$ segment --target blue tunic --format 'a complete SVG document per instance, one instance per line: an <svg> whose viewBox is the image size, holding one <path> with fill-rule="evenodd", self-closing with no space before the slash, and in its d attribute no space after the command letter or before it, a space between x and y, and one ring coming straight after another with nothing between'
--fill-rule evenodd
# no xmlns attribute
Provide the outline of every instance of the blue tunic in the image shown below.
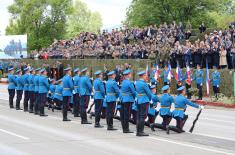
<svg viewBox="0 0 235 155"><path fill-rule="evenodd" d="M116 101L120 95L119 89L117 84L115 80L111 79L109 79L106 83L106 94L107 92L106 97L106 101L107 103L112 102L116 102Z"/></svg>
<svg viewBox="0 0 235 155"><path fill-rule="evenodd" d="M24 86L23 80L21 75L18 75L16 78L17 85L16 90L23 90Z"/></svg>
<svg viewBox="0 0 235 155"><path fill-rule="evenodd" d="M29 74L24 74L23 77L24 87L24 91L29 91L29 82L28 77L29 79Z"/></svg>
<svg viewBox="0 0 235 155"><path fill-rule="evenodd" d="M37 94L39 91L39 81L40 75L38 73L36 76L35 74L34 81L34 90Z"/></svg>
<svg viewBox="0 0 235 155"><path fill-rule="evenodd" d="M71 76L69 75L65 75L62 80L63 85L63 89L62 96L71 96L69 97L73 96L73 93L72 92L74 88Z"/></svg>
<svg viewBox="0 0 235 155"><path fill-rule="evenodd" d="M213 86L215 86L219 87L221 78L220 72L216 71L212 73L212 80L211 81Z"/></svg>
<svg viewBox="0 0 235 155"><path fill-rule="evenodd" d="M63 89L62 84L60 85L56 85L55 90L54 98L59 99L57 100L61 101L63 100L62 93Z"/></svg>
<svg viewBox="0 0 235 155"><path fill-rule="evenodd" d="M48 80L48 79L45 75L41 75L39 78L39 91L40 95L42 93L48 93L49 89L49 85L50 87Z"/></svg>
<svg viewBox="0 0 235 155"><path fill-rule="evenodd" d="M166 94L163 94L160 98L161 107L159 111L160 111L160 115L163 116L167 115L170 116L171 116L171 111L170 111L172 103L174 103L174 98L170 95L168 93L164 93Z"/></svg>
<svg viewBox="0 0 235 155"><path fill-rule="evenodd" d="M80 80L80 76L77 75L73 77L74 87L74 92L75 94L79 94L80 90L80 83L79 85Z"/></svg>
<svg viewBox="0 0 235 155"><path fill-rule="evenodd" d="M137 101L137 104L140 104L149 103L151 99L152 95L152 93L149 87L146 82L142 79L141 79L137 81L136 82Z"/></svg>
<svg viewBox="0 0 235 155"><path fill-rule="evenodd" d="M55 92L56 86L54 84L50 84L49 91L50 89L50 92L51 96L50 94L49 98L54 99Z"/></svg>
<svg viewBox="0 0 235 155"><path fill-rule="evenodd" d="M196 80L196 84L198 84L202 85L204 80L204 71L202 70L197 70L195 73L194 81L195 80Z"/></svg>
<svg viewBox="0 0 235 155"><path fill-rule="evenodd" d="M157 111L155 108L156 106L157 108L157 102L161 102L160 101L157 95L153 94L152 95L152 99L150 103L152 105L149 106L148 113L150 115L155 116L155 115Z"/></svg>
<svg viewBox="0 0 235 155"><path fill-rule="evenodd" d="M94 92L95 90L94 95L94 99L104 99L105 97L105 90L104 83L100 80L102 79L98 78L94 80Z"/></svg>
<svg viewBox="0 0 235 155"><path fill-rule="evenodd" d="M34 91L35 89L34 80L35 76L32 74L30 74L28 78L29 84L29 91Z"/></svg>
<svg viewBox="0 0 235 155"><path fill-rule="evenodd" d="M133 84L129 79L125 79L122 83L121 88L121 95L120 93L121 98L122 99L120 99L122 103L128 102L132 102L133 103L135 99L136 95L136 92Z"/></svg>
<svg viewBox="0 0 235 155"><path fill-rule="evenodd" d="M80 96L82 96L86 95L90 96L92 91L92 86L90 78L87 76L82 76L80 79Z"/></svg>
<svg viewBox="0 0 235 155"><path fill-rule="evenodd" d="M15 89L17 84L16 80L16 76L12 74L8 74L8 89Z"/></svg>

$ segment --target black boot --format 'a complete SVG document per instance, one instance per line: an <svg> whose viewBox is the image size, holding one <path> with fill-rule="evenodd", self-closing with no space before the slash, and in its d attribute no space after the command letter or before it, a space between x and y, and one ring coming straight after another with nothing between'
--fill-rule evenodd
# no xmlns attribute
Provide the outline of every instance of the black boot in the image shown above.
<svg viewBox="0 0 235 155"><path fill-rule="evenodd" d="M37 115L38 115L38 104L35 104L34 109L34 114Z"/></svg>
<svg viewBox="0 0 235 155"><path fill-rule="evenodd" d="M155 124L153 123L149 125L151 126L150 127L153 132L155 131L154 127L155 129Z"/></svg>
<svg viewBox="0 0 235 155"><path fill-rule="evenodd" d="M40 116L42 117L44 117L49 116L44 113L44 106L41 106L40 109Z"/></svg>
<svg viewBox="0 0 235 155"><path fill-rule="evenodd" d="M108 126L107 130L117 130L117 129L113 127L113 118L108 118Z"/></svg>
<svg viewBox="0 0 235 155"><path fill-rule="evenodd" d="M27 112L28 110L28 104L26 103L24 103L24 112Z"/></svg>
<svg viewBox="0 0 235 155"><path fill-rule="evenodd" d="M123 122L124 126L123 133L133 133L133 131L130 131L129 126L129 122L124 121L124 124Z"/></svg>
<svg viewBox="0 0 235 155"><path fill-rule="evenodd" d="M168 124L166 127L166 133L169 134L170 134L170 126Z"/></svg>
<svg viewBox="0 0 235 155"><path fill-rule="evenodd" d="M63 116L63 121L71 121L71 120L67 118L67 110L62 109L64 110L62 110Z"/></svg>
<svg viewBox="0 0 235 155"><path fill-rule="evenodd" d="M94 127L97 128L103 128L103 126L99 124L101 123L97 122L96 122Z"/></svg>
<svg viewBox="0 0 235 155"><path fill-rule="evenodd" d="M81 116L82 120L81 118L81 124L92 124L92 123L87 121L87 116L86 112L82 112Z"/></svg>
<svg viewBox="0 0 235 155"><path fill-rule="evenodd" d="M143 121L144 122L140 122L138 126L139 126L139 132L135 135L138 136L149 136L149 134L144 133L144 126L145 122Z"/></svg>

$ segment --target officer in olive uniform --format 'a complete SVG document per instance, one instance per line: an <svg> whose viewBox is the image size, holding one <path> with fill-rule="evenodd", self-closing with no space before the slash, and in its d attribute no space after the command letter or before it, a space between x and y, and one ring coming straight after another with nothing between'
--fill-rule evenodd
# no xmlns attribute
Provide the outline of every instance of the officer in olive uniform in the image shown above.
<svg viewBox="0 0 235 155"><path fill-rule="evenodd" d="M124 133L133 133L133 132L129 130L129 121L131 113L131 108L133 103L134 103L136 95L136 91L135 90L134 85L130 80L132 77L132 70L128 70L130 69L123 71L123 74L125 78L122 83L121 88L121 95L120 93L121 99L121 105L120 116L123 132Z"/></svg>
<svg viewBox="0 0 235 155"><path fill-rule="evenodd" d="M14 67L9 67L8 70L9 71L8 78L8 86L9 100L9 104L10 108L14 108L13 102L15 94L16 84L17 86L16 77L14 74Z"/></svg>
<svg viewBox="0 0 235 155"><path fill-rule="evenodd" d="M35 102L35 90L34 92L35 88L34 82L35 74L34 76L35 72L33 68L30 69L30 74L28 78L29 84L29 99L30 103L29 108L29 113L33 113L34 106Z"/></svg>
<svg viewBox="0 0 235 155"><path fill-rule="evenodd" d="M176 127L172 126L168 126L167 129L167 134L169 134L169 131L172 130L178 133L180 133L184 132L183 128L185 123L188 118L188 115L185 115L185 110L186 112L187 105L191 106L195 108L199 108L203 109L204 107L190 101L185 97L184 96L186 93L185 87L183 86L177 89L178 93L178 94L175 99L175 108L173 112L172 113L174 119L176 119Z"/></svg>
<svg viewBox="0 0 235 155"><path fill-rule="evenodd" d="M47 96L49 89L50 86L49 83L47 76L47 72L46 69L43 69L40 71L41 75L39 78L39 96L40 100L39 98L40 102L39 107L40 116L49 116L45 114L44 109L45 106L47 101Z"/></svg>
<svg viewBox="0 0 235 155"><path fill-rule="evenodd" d="M62 111L63 115L63 121L71 121L71 120L67 118L67 112L69 108L70 102L71 99L73 95L72 92L74 88L73 82L72 81L71 72L71 68L69 67L67 68L66 68L63 70L67 73L66 74L62 79L63 91L62 90L63 102L63 107Z"/></svg>
<svg viewBox="0 0 235 155"><path fill-rule="evenodd" d="M85 68L81 70L82 75L83 74L80 79L80 107L81 123L82 124L90 124L92 123L88 122L87 117L87 111L86 111L88 107L89 103L92 90L92 86L90 78L87 75L87 68Z"/></svg>
<svg viewBox="0 0 235 155"><path fill-rule="evenodd" d="M17 94L16 101L16 110L21 110L20 105L20 104L22 97L24 85L22 77L22 73L21 69L18 69L16 72L17 75L16 78L17 85L16 90Z"/></svg>
<svg viewBox="0 0 235 155"><path fill-rule="evenodd" d="M40 72L41 68L37 68L36 70L35 68L35 74L36 74L34 78L34 87L35 99L34 110L34 114L37 115L39 114L39 107L40 103L39 90L39 84Z"/></svg>
<svg viewBox="0 0 235 155"><path fill-rule="evenodd" d="M73 109L74 117L79 117L80 115L80 107L79 109L80 105L80 98L79 94L80 86L79 82L80 80L80 69L78 68L77 67L74 71L74 75L73 79L74 85L74 92L73 96L74 102Z"/></svg>
<svg viewBox="0 0 235 155"><path fill-rule="evenodd" d="M218 100L219 87L220 85L221 75L216 66L214 68L215 70L212 74L212 80L211 80L213 88L213 91L217 100Z"/></svg>
<svg viewBox="0 0 235 155"><path fill-rule="evenodd" d="M111 71L107 74L108 76L108 81L106 83L106 101L107 105L106 112L106 117L107 127L108 125L107 130L118 130L114 128L113 127L113 121L114 113L116 105L116 102L120 95L119 89L117 84L115 80L116 75L115 72L116 71Z"/></svg>
<svg viewBox="0 0 235 155"><path fill-rule="evenodd" d="M94 95L95 111L95 127L98 128L104 127L100 125L100 121L103 104L103 101L105 97L105 88L104 84L102 80L103 80L103 76L102 71L99 70L94 73L96 77L96 79L94 81Z"/></svg>
<svg viewBox="0 0 235 155"><path fill-rule="evenodd" d="M204 77L204 71L202 70L201 69L200 65L197 65L197 70L196 70L194 79L196 82L197 87L198 91L198 96L199 96L198 100L202 100L203 93L202 92Z"/></svg>
<svg viewBox="0 0 235 155"><path fill-rule="evenodd" d="M23 76L24 88L24 112L27 112L28 111L28 107L29 95L29 79L28 81L29 75L29 68L27 67L24 69L25 73Z"/></svg>
<svg viewBox="0 0 235 155"><path fill-rule="evenodd" d="M137 80L135 86L136 86L137 98L137 120L136 127L137 131L136 136L149 136L148 134L144 133L144 130L145 120L147 116L148 107L152 97L152 93L147 83L146 82L148 78L145 71L140 71L142 72L138 72L139 78L138 82Z"/></svg>

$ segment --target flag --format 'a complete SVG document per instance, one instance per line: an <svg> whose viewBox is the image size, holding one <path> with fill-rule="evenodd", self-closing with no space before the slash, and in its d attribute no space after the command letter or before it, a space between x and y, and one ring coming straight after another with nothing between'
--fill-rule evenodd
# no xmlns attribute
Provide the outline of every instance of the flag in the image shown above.
<svg viewBox="0 0 235 155"><path fill-rule="evenodd" d="M206 88L207 96L209 96L209 95L210 91L209 93L210 85L210 79L209 74L208 63L206 63Z"/></svg>
<svg viewBox="0 0 235 155"><path fill-rule="evenodd" d="M187 80L185 81L189 84L187 85L191 85L191 74L190 67L191 66L187 65L186 72L187 76Z"/></svg>
<svg viewBox="0 0 235 155"><path fill-rule="evenodd" d="M159 79L160 72L159 69L158 64L156 64L155 68L156 66L155 71L154 78L157 82Z"/></svg>
<svg viewBox="0 0 235 155"><path fill-rule="evenodd" d="M170 82L171 81L172 75L171 70L171 66L169 62L168 65L168 74L167 78Z"/></svg>
<svg viewBox="0 0 235 155"><path fill-rule="evenodd" d="M177 63L177 65L175 75L176 82L177 81L181 81L181 70L178 65Z"/></svg>

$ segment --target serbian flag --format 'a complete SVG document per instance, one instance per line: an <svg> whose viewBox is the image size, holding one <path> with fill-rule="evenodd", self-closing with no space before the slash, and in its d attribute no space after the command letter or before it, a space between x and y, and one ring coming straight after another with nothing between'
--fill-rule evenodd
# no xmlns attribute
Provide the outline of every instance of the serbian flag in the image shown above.
<svg viewBox="0 0 235 155"><path fill-rule="evenodd" d="M168 74L167 78L170 82L172 77L171 67L170 63L168 63Z"/></svg>
<svg viewBox="0 0 235 155"><path fill-rule="evenodd" d="M176 82L177 81L181 81L181 71L178 65L177 63L177 65L175 75Z"/></svg>
<svg viewBox="0 0 235 155"><path fill-rule="evenodd" d="M188 85L191 85L191 74L190 67L191 66L187 65L186 72L187 76L187 80L186 81Z"/></svg>
<svg viewBox="0 0 235 155"><path fill-rule="evenodd" d="M154 78L157 82L159 79L159 77L160 73L158 64L156 64L155 68L156 66L155 71Z"/></svg>
<svg viewBox="0 0 235 155"><path fill-rule="evenodd" d="M207 96L209 96L210 92L209 93L210 85L210 79L209 74L208 63L206 63L206 88Z"/></svg>
<svg viewBox="0 0 235 155"><path fill-rule="evenodd" d="M146 72L145 72L148 78L150 78L150 72L148 64L146 66Z"/></svg>

